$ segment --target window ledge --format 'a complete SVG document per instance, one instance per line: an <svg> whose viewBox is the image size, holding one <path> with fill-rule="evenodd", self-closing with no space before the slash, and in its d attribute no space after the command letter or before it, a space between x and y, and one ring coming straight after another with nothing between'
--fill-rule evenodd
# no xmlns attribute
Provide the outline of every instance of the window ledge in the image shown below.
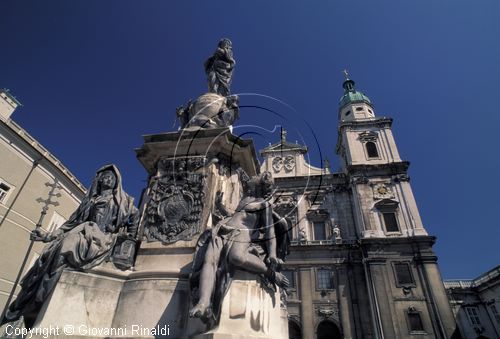
<svg viewBox="0 0 500 339"><path fill-rule="evenodd" d="M427 335L429 334L425 331L410 331L410 335Z"/></svg>

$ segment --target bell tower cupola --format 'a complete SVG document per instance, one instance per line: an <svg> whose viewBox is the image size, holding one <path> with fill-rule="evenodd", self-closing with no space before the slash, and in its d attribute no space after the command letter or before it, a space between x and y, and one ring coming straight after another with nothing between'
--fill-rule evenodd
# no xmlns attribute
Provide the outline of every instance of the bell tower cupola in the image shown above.
<svg viewBox="0 0 500 339"><path fill-rule="evenodd" d="M345 80L343 84L344 93L339 102L339 121L345 121L375 119L374 108L369 98L361 92L355 89L355 82L349 78L348 70L344 70Z"/></svg>

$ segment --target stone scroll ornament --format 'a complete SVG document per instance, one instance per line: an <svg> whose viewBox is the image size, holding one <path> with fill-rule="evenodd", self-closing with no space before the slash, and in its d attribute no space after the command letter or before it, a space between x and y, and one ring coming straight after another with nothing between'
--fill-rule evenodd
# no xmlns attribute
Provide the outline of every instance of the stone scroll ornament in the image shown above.
<svg viewBox="0 0 500 339"><path fill-rule="evenodd" d="M218 213L225 217L214 226L202 233L198 240L190 276L191 299L193 303L190 313L190 317L198 317L211 328L215 327L219 321L223 298L228 290L235 270L240 270L253 273L260 282L263 289L272 295L276 292L276 286L286 288L289 283L286 277L280 272L282 263L289 251L288 224L286 220L273 211L269 200L273 191L273 182L270 172L265 172L244 182L244 194L235 212L228 211L222 203L222 192L217 193L215 202Z"/></svg>
<svg viewBox="0 0 500 339"><path fill-rule="evenodd" d="M190 100L185 106L181 106L176 109L176 115L180 122L181 128L187 128L194 127L211 129L231 126L239 117L238 96L230 94L230 86L235 65L232 48L232 42L225 38L220 40L215 52L206 61L204 66L207 77L208 93L202 95L193 101Z"/></svg>
<svg viewBox="0 0 500 339"><path fill-rule="evenodd" d="M112 253L122 254L118 261L121 268L128 268L127 263L132 264L135 247L135 240L137 232L138 211L133 202L133 198L123 191L121 175L115 165L106 165L98 170L90 188L78 208L62 226L49 234L40 228L35 229L31 235L31 239L48 243L29 271L25 275L21 283L21 290L16 299L9 307L2 323L14 321L23 316L26 327L32 327L44 302L54 289L64 269L86 270L94 267L106 260L114 261ZM120 250L123 244L127 247L126 252ZM133 255L127 258L124 256L125 252Z"/></svg>
<svg viewBox="0 0 500 339"><path fill-rule="evenodd" d="M191 240L193 235L198 234L200 227L201 213L203 209L205 178L203 173L196 173L195 171L205 166L207 159L201 156L170 158L159 159L157 175L151 180L150 185L149 201L146 210L146 223L144 229L145 235L149 241L159 241L165 244L173 243L179 240Z"/></svg>

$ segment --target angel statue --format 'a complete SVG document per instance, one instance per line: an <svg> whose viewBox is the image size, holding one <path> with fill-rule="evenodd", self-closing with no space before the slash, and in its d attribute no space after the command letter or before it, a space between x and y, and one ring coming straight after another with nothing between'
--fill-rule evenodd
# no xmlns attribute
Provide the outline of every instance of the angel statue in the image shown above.
<svg viewBox="0 0 500 339"><path fill-rule="evenodd" d="M243 197L232 216L222 203L222 193L218 192L216 199L216 205L221 213L225 217L212 228L202 233L198 241L190 277L190 286L194 305L190 311L190 317L198 317L212 328L218 322L223 299L235 270L243 270L258 275L264 285L276 291L276 286L286 288L289 283L286 277L280 272L283 261L288 253L289 240L287 231L288 225L286 221L273 211L269 198L273 191L273 181L270 173L266 172L248 180Z"/></svg>

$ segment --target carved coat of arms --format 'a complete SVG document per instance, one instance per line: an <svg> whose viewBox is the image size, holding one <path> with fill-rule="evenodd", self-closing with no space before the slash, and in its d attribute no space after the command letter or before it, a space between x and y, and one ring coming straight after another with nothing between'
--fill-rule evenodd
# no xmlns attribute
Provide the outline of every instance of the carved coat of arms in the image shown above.
<svg viewBox="0 0 500 339"><path fill-rule="evenodd" d="M146 222L144 231L148 241L160 241L165 244L172 243L178 240L189 240L199 231L203 206L204 189L205 181L204 174L195 171L206 164L206 158L199 156L185 158L167 158L159 160L157 175L150 182L149 200L146 210Z"/></svg>

